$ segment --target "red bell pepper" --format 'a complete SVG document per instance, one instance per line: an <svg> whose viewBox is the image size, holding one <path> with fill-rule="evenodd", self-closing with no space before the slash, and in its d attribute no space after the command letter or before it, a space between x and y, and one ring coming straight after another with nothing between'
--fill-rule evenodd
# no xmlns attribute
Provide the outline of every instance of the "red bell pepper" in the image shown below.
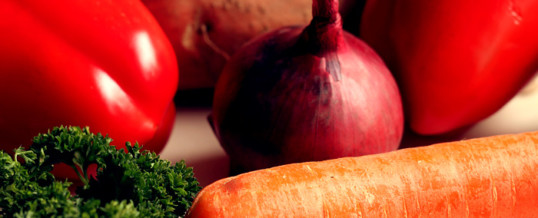
<svg viewBox="0 0 538 218"><path fill-rule="evenodd" d="M30 145L33 136L55 126L66 125L89 126L92 132L101 132L108 135L115 140L113 144L121 148L127 141L143 144L145 149L159 152L165 144L170 134L175 114L173 98L177 88L178 72L175 56L170 43L156 21L142 3L136 0L105 0L95 1L79 0L57 1L1 0L0 5L0 95L0 148L9 151L21 145Z"/></svg>
<svg viewBox="0 0 538 218"><path fill-rule="evenodd" d="M361 37L375 49L386 62L400 84L407 116L411 129L422 134L437 134L449 132L475 123L490 115L502 107L528 81L538 68L538 0L478 0L474 1L460 0L422 0L408 1L386 0L367 0L363 14L360 33Z"/></svg>

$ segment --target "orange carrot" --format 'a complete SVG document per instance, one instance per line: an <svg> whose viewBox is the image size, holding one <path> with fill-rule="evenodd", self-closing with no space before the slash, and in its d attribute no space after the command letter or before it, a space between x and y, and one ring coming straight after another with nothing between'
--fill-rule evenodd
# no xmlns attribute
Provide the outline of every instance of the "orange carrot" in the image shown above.
<svg viewBox="0 0 538 218"><path fill-rule="evenodd" d="M311 162L292 164L250 172L220 180L204 188L196 198L186 217L358 217L538 217L538 132L519 134L503 135L404 149L388 153L358 157L343 158L318 162Z"/></svg>

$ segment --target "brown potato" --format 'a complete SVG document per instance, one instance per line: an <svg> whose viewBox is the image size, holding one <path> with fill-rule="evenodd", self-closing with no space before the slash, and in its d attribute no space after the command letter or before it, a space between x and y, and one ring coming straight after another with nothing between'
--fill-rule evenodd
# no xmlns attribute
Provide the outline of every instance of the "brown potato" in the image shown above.
<svg viewBox="0 0 538 218"><path fill-rule="evenodd" d="M209 88L213 87L225 63L230 56L247 41L256 36L279 27L291 25L307 25L311 19L311 0L143 0L143 2L154 15L171 41L177 56L180 74L179 89Z"/></svg>

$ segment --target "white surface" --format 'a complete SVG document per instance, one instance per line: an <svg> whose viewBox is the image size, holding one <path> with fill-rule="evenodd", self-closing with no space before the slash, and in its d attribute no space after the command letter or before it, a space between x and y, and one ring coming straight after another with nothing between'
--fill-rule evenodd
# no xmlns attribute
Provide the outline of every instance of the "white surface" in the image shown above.
<svg viewBox="0 0 538 218"><path fill-rule="evenodd" d="M525 132L538 130L538 76L535 76L533 80L532 80L509 102L502 108L493 115L477 124L467 131L465 135L467 137L475 137L511 133Z"/></svg>
<svg viewBox="0 0 538 218"><path fill-rule="evenodd" d="M193 167L194 172L201 185L205 186L210 183L228 175L229 160L224 151L220 146L206 118L210 112L210 108L190 109L178 108L175 122L172 134L165 148L160 154L162 158L167 159L173 162L184 160L188 166Z"/></svg>

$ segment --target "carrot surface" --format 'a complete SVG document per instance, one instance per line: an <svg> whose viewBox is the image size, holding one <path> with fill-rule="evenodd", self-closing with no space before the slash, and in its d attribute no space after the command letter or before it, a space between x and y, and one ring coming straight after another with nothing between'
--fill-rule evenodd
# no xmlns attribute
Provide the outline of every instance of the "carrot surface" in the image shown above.
<svg viewBox="0 0 538 218"><path fill-rule="evenodd" d="M409 148L382 154L343 158L317 162L309 162L285 165L246 173L220 180L206 187L199 193L186 217L534 217L538 216L538 183L536 179L538 170L538 132L496 136L438 144L414 148Z"/></svg>

